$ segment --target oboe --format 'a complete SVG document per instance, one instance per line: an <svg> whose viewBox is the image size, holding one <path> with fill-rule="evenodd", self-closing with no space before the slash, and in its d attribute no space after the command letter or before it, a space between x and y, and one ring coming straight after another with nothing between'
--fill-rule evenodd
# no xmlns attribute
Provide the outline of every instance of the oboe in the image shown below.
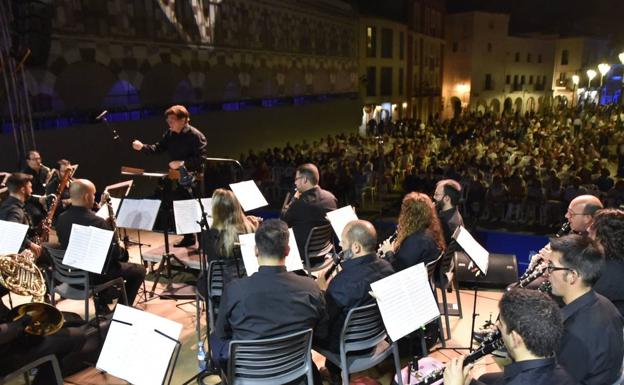
<svg viewBox="0 0 624 385"><path fill-rule="evenodd" d="M481 346L476 350L464 358L464 366L473 362L491 353L496 350L501 349L504 345L501 336L500 331L496 330L485 337ZM430 385L440 380L443 376L445 369L440 369L427 375L419 382L415 385Z"/></svg>

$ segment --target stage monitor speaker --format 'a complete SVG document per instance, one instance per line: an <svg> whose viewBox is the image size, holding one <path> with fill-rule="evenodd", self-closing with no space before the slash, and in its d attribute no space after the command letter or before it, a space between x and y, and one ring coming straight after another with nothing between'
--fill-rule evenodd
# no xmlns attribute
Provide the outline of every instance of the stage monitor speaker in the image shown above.
<svg viewBox="0 0 624 385"><path fill-rule="evenodd" d="M518 270L516 256L509 254L490 254L489 261L488 272L487 276L483 276L475 277L475 273L471 272L468 268L470 260L464 252L457 252L456 272L458 281L461 287L472 288L477 283L479 287L490 288L504 288L510 284L518 281Z"/></svg>

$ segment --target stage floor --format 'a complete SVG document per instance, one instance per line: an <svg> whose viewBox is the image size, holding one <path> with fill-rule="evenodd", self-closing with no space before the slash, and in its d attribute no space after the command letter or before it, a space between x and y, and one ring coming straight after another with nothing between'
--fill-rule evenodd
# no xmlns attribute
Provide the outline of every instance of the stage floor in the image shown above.
<svg viewBox="0 0 624 385"><path fill-rule="evenodd" d="M195 330L196 318L195 302L187 300L173 300L154 298L146 303L135 305L135 307L167 318L183 325L181 338L182 346L173 377L172 384L181 384L198 372L197 351L197 339ZM435 351L429 355L443 362L460 354L467 354L466 350L453 350L452 347L466 347L469 343L473 301L474 297L472 290L460 290L464 315L462 319L450 317L452 339L446 341L447 349ZM477 313L476 322L477 328L490 318L495 320L498 313L497 308L498 301L502 295L502 291L479 291L477 297ZM128 383L91 367L64 379L66 384L96 385L105 384L124 384ZM142 247L143 257L147 260L159 261L163 251L163 234L148 232L140 232L141 242L151 245ZM384 385L391 383L391 378L394 374L392 365L386 364L376 368L352 375L352 380L364 376L375 379ZM476 377L486 372L499 371L497 365L489 355L477 363L471 373ZM197 253L186 249L171 248L172 252L192 268L198 268ZM58 303L58 309L84 314L84 305L82 301L63 300ZM139 248L135 245L129 249L131 261L140 262ZM314 360L319 368L324 366L324 358L313 351ZM204 380L206 384L219 384L219 377L213 376ZM162 278L155 292L160 293L168 280ZM30 298L13 296L14 304L25 302ZM153 275L149 274L146 284L147 290L151 290ZM134 240L138 239L136 231L129 231L128 235ZM205 333L205 319L203 315L200 320L202 327L202 332ZM455 299L455 292L447 296L452 303ZM170 241L173 243L180 237L172 236ZM402 357L402 365L406 364L408 357ZM182 280L191 276L190 274L182 274ZM137 368L137 370L149 370L149 368ZM144 299L141 294L137 301ZM137 352L137 354L150 354L143 352ZM17 381L10 384L21 384Z"/></svg>

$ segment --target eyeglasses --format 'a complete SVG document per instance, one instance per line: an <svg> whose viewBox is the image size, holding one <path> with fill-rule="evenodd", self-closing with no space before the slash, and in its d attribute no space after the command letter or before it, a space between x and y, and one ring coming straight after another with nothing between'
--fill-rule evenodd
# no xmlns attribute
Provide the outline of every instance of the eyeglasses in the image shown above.
<svg viewBox="0 0 624 385"><path fill-rule="evenodd" d="M305 176L296 176L294 180L297 181L297 180L305 178Z"/></svg>
<svg viewBox="0 0 624 385"><path fill-rule="evenodd" d="M555 266L552 262L549 262L546 269L549 274L555 271L574 271L573 269L565 267L559 267Z"/></svg>
<svg viewBox="0 0 624 385"><path fill-rule="evenodd" d="M568 214L572 216L577 215L588 215L590 214L580 213L576 213L572 211L569 208L567 211L567 215Z"/></svg>

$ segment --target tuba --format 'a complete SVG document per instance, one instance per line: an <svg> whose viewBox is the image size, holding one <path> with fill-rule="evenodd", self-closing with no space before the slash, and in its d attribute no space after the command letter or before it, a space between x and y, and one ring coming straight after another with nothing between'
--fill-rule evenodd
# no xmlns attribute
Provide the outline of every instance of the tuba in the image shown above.
<svg viewBox="0 0 624 385"><path fill-rule="evenodd" d="M24 296L31 296L33 302L20 305L11 310L9 314L9 320L14 321L26 315L31 316L31 322L25 327L25 332L29 334L43 336L53 334L61 328L64 322L62 313L54 307L42 301L46 292L46 282L41 271L35 264L33 255L28 249L19 254L14 254L0 255L0 284L13 293Z"/></svg>

